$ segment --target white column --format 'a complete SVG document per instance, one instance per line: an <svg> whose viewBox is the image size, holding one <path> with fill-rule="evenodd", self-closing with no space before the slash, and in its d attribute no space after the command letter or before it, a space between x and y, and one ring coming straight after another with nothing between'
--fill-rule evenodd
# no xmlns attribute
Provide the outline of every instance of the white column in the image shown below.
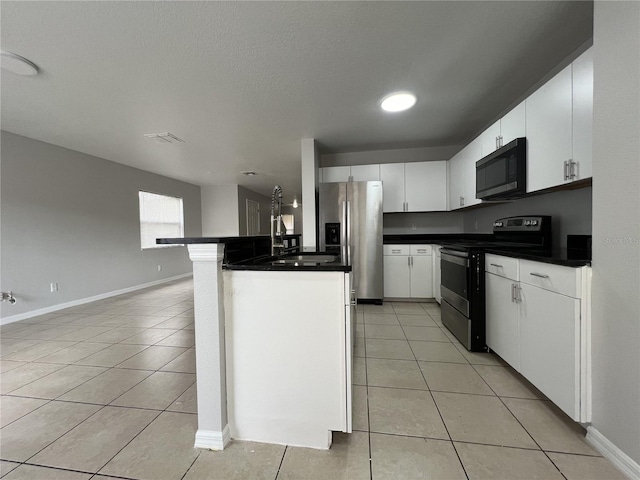
<svg viewBox="0 0 640 480"><path fill-rule="evenodd" d="M227 414L225 340L224 292L221 267L224 251L224 244L189 244L188 249L193 265L195 325L196 360L198 427L195 439L195 447L216 450L222 450L228 444L230 437Z"/></svg>
<svg viewBox="0 0 640 480"><path fill-rule="evenodd" d="M302 196L302 247L316 248L316 198L318 187L318 168L319 158L315 139L303 139L301 142L301 162Z"/></svg>

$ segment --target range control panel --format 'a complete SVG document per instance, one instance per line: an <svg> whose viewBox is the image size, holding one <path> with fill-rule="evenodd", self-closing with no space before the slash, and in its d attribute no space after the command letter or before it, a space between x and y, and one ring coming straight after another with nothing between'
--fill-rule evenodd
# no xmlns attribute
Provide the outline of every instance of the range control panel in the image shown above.
<svg viewBox="0 0 640 480"><path fill-rule="evenodd" d="M546 216L525 216L523 217L510 217L497 220L493 222L493 228L494 232L499 231L532 231L541 230L546 222L550 222L550 217Z"/></svg>

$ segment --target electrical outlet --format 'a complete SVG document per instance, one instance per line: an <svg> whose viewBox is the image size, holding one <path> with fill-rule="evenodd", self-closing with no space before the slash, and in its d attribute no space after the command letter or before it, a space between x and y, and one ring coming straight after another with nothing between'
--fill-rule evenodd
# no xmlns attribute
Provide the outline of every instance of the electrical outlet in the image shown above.
<svg viewBox="0 0 640 480"><path fill-rule="evenodd" d="M160 271L162 270L162 265L160 264L157 265L157 270Z"/></svg>
<svg viewBox="0 0 640 480"><path fill-rule="evenodd" d="M415 223L413 223L411 228L413 231L417 230L417 227Z"/></svg>
<svg viewBox="0 0 640 480"><path fill-rule="evenodd" d="M58 283L56 282L51 282L50 285L50 292L53 293L58 291Z"/></svg>

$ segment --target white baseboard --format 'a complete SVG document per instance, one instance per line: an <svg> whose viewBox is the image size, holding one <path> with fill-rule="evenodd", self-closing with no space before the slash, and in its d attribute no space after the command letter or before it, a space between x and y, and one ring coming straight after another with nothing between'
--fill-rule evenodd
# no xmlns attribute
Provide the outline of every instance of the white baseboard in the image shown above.
<svg viewBox="0 0 640 480"><path fill-rule="evenodd" d="M604 456L610 460L614 465L632 480L640 480L640 465L623 452L593 426L588 426L586 440Z"/></svg>
<svg viewBox="0 0 640 480"><path fill-rule="evenodd" d="M223 432L206 430L197 430L195 440L194 448L200 448L212 450L222 450L227 446L231 439L229 425L226 425L222 431Z"/></svg>
<svg viewBox="0 0 640 480"><path fill-rule="evenodd" d="M80 305L128 293L180 279L192 276L192 272L187 273L130 287L76 300L39 309L1 318L0 325L3 325L26 319Z"/></svg>

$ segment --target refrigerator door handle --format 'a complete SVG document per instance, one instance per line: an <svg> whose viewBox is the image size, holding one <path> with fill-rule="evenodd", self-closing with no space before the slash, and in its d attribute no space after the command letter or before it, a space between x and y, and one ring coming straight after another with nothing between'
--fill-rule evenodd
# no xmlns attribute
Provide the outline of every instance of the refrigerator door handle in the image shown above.
<svg viewBox="0 0 640 480"><path fill-rule="evenodd" d="M352 241L351 214L351 202L347 200L345 203L346 203L346 208L345 212L346 218L347 231L346 236L347 234L347 241L345 245L350 246Z"/></svg>
<svg viewBox="0 0 640 480"><path fill-rule="evenodd" d="M347 244L347 227L346 229L347 223L347 201L342 201L342 217L340 222L342 226L340 236L341 236L340 241L342 247L345 247Z"/></svg>

